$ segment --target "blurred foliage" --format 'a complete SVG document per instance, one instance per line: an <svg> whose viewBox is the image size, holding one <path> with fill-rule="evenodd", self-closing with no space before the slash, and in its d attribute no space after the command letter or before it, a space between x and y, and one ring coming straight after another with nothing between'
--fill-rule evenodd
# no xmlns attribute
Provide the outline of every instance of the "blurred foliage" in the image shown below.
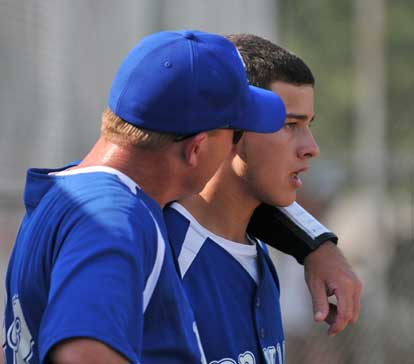
<svg viewBox="0 0 414 364"><path fill-rule="evenodd" d="M308 1L304 0L290 0L280 3L280 24L281 44L302 57L309 65L313 71L316 79L316 97L315 102L316 114L315 133L325 152L338 152L350 150L353 130L354 111L355 61L354 46L356 35L354 31L354 2L321 0ZM413 89L414 83L414 28L412 24L414 13L411 2L403 0L394 0L387 3L385 41L386 81L387 87L386 94L389 143L390 152L397 158L414 150L414 129L411 123L414 115Z"/></svg>
<svg viewBox="0 0 414 364"><path fill-rule="evenodd" d="M388 105L389 109L388 114L391 148L401 154L413 152L414 148L414 129L413 125L414 117L414 104L413 100L414 92L414 28L413 24L414 16L414 12L413 3L402 0L394 0L388 4L389 8L389 13L387 39L387 47ZM412 153L411 160L413 160Z"/></svg>
<svg viewBox="0 0 414 364"><path fill-rule="evenodd" d="M315 92L315 116L314 131L319 143L323 146L324 151L343 149L347 149L352 130L351 124L353 119L353 106L352 97L353 83L352 26L352 3L326 0L316 0L311 2L304 0L293 0L281 3L280 25L281 43L291 51L298 54L311 68L316 79Z"/></svg>

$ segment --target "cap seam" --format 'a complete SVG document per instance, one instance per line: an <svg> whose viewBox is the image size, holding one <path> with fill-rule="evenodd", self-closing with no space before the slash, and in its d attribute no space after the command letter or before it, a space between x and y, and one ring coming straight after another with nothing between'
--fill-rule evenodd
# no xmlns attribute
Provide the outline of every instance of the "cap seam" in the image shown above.
<svg viewBox="0 0 414 364"><path fill-rule="evenodd" d="M198 72L198 64L196 68L196 64L197 51L191 39L188 39L189 45L190 45L191 65L193 79L190 86L191 90L190 96L191 94L190 102L192 106L193 104L194 106L196 89L195 84L198 83L198 78L196 73ZM188 122L193 118L189 117L188 112L187 113L186 118L187 118L186 122L188 127ZM190 109L190 115L194 114L193 113L193 108L191 105Z"/></svg>
<svg viewBox="0 0 414 364"><path fill-rule="evenodd" d="M133 76L134 75L137 68L140 64L142 62L155 52L159 50L160 48L161 47L156 47L158 48L154 49L143 57L142 58L134 67L129 76L127 80L126 85L120 94L118 98L118 100L116 104L116 110L115 114L119 113L118 112L119 106L121 102L124 95L129 88L130 86L130 81ZM173 44L179 41L179 39L173 39L175 40L171 40L171 42L167 43L164 44L163 47Z"/></svg>

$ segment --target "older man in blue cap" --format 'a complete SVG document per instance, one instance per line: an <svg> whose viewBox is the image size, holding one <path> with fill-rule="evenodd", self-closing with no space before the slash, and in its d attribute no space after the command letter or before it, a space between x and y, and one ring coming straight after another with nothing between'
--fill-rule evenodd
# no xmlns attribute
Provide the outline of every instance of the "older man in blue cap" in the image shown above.
<svg viewBox="0 0 414 364"><path fill-rule="evenodd" d="M7 363L134 363L191 364L204 362L192 311L184 293L172 256L162 215L162 206L171 201L181 199L200 190L226 157L232 152L237 131L274 132L282 127L285 117L285 108L280 98L272 92L248 85L245 70L236 48L222 36L195 31L169 31L150 35L137 44L122 63L114 80L109 99L109 107L103 112L101 134L97 142L83 160L58 169L32 169L28 170L24 198L26 212L10 259L6 281L5 341L4 346Z"/></svg>

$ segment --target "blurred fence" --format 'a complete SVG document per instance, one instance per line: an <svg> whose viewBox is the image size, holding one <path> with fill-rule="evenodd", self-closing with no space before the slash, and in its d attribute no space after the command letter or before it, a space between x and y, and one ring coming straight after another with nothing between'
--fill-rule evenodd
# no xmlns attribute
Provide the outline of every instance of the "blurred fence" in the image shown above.
<svg viewBox="0 0 414 364"><path fill-rule="evenodd" d="M100 114L105 104L111 80L120 61L133 44L144 35L161 29L190 27L221 33L251 32L275 41L280 37L279 19L292 30L299 25L288 17L280 18L280 4L272 0L193 1L185 0L170 2L160 0L124 1L97 0L81 1L0 0L0 105L1 115L0 154L0 278L3 282L8 257L23 213L22 194L26 169L30 166L58 166L83 156L98 135ZM325 335L326 327L313 325L309 298L303 279L303 269L292 259L278 254L276 258L282 286L281 296L286 330L288 363L329 364L412 363L414 356L412 333L414 326L414 230L414 165L412 154L390 149L384 158L385 179L381 196L375 194L369 185L362 190L354 182L352 139L346 149L340 149L321 131L320 144L323 152L321 158L315 162L305 181L307 187L302 196L302 202L340 236L341 246L365 284L360 322L332 340ZM311 6L309 2L296 0L284 5L288 15ZM316 127L316 134L330 122L353 123L349 120L318 121L324 126ZM328 88L321 79L316 95ZM321 50L315 47L312 59L323 56ZM308 20L323 22L322 18Z"/></svg>

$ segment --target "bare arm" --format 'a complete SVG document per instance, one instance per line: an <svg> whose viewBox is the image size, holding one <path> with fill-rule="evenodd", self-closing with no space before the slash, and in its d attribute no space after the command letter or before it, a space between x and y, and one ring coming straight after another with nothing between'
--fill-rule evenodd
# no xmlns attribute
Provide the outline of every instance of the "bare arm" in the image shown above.
<svg viewBox="0 0 414 364"><path fill-rule="evenodd" d="M59 343L52 348L46 359L46 363L51 364L77 364L81 363L90 364L125 364L130 361L120 354L101 342L95 340L84 338L77 338L75 339L67 340Z"/></svg>
<svg viewBox="0 0 414 364"><path fill-rule="evenodd" d="M312 216L295 203L293 216L274 206L262 204L254 211L247 232L263 241L267 244L296 258L299 263L304 264L305 270L305 277L312 299L316 322L326 321L330 326L328 334L334 335L342 331L350 323L356 323L359 315L362 284L337 246L337 236L328 230ZM338 306L328 304L328 297L335 295L337 299Z"/></svg>
<svg viewBox="0 0 414 364"><path fill-rule="evenodd" d="M329 241L337 243L337 236L325 227L297 203L295 203L285 208L280 208L262 203L254 212L250 220L247 232L253 236L261 240L267 244L281 251L294 257L302 265L305 258L313 251L317 250L324 242Z"/></svg>

